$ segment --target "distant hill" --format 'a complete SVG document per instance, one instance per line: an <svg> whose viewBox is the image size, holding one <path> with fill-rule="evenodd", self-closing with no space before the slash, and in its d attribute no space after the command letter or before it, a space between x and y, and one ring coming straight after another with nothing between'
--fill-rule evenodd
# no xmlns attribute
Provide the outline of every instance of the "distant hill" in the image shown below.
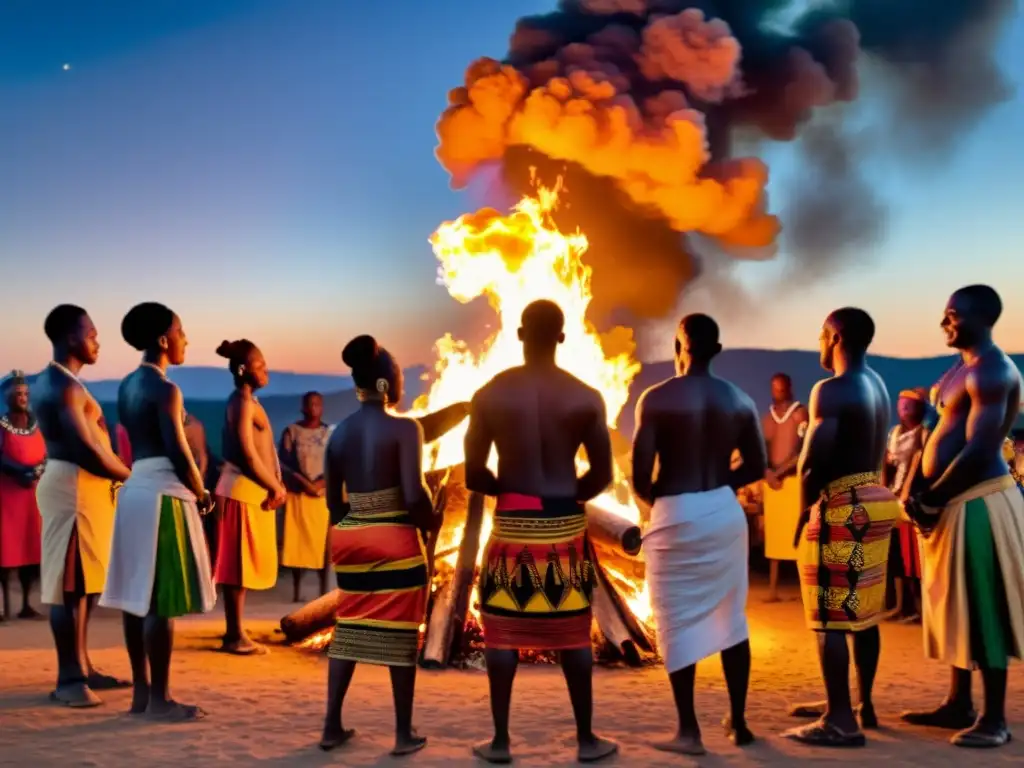
<svg viewBox="0 0 1024 768"><path fill-rule="evenodd" d="M764 412L770 404L770 378L777 372L787 372L793 380L796 398L806 403L811 387L823 376L817 352L793 350L777 350L734 349L723 352L716 361L715 372L737 384L754 399L760 412ZM918 386L931 387L955 361L951 356L916 359L872 357L871 364L885 380L894 404L899 391ZM273 394L272 385L260 398L277 433L299 416L301 393L316 388L305 384L312 378L301 375L272 374L272 381L291 381L296 390L285 394ZM231 387L228 378L228 390L216 399L190 397L186 390L186 408L206 426L211 451L219 454L224 413L224 401ZM619 418L618 430L627 435L633 433L635 401L646 388L675 374L673 362L667 361L645 364L631 388L630 399ZM336 423L351 413L358 406L349 377L336 377L345 383L345 388L332 391L326 386L319 387L325 394L325 422ZM407 404L423 391L425 384L421 379L424 369L420 367L406 372ZM116 408L110 399L100 397L94 383L88 384L103 404L108 423L117 423ZM1024 366L1024 355L1012 355L1017 368Z"/></svg>
<svg viewBox="0 0 1024 768"><path fill-rule="evenodd" d="M226 367L184 366L170 369L169 378L177 383L187 399L206 400L215 400L228 397L233 387L232 377ZM264 391L264 396L299 396L307 391L336 392L352 389L353 385L350 375L310 374L271 371L269 384ZM120 379L91 380L85 379L91 393L102 402L116 400ZM417 376L425 369L417 368L409 374Z"/></svg>

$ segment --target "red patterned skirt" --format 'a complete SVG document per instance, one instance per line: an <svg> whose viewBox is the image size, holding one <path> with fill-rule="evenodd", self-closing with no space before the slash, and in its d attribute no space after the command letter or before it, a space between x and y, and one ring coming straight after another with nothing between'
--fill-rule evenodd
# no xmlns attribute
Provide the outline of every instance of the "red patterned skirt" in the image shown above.
<svg viewBox="0 0 1024 768"><path fill-rule="evenodd" d="M504 494L498 498L493 529L485 550L479 585L480 605L485 645L491 649L567 650L591 647L591 599L595 576L582 505L574 500L546 500L515 494Z"/></svg>

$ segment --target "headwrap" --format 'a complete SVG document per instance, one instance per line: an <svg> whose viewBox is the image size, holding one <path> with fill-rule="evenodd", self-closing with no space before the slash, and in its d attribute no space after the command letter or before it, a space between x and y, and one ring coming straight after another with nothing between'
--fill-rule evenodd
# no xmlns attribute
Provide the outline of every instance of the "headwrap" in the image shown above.
<svg viewBox="0 0 1024 768"><path fill-rule="evenodd" d="M23 370L16 369L11 371L7 377L0 382L0 389L5 397L13 387L20 386L26 386L28 382Z"/></svg>
<svg viewBox="0 0 1024 768"><path fill-rule="evenodd" d="M922 387L915 388L901 390L898 398L919 401L923 403L927 402L928 398L926 389Z"/></svg>

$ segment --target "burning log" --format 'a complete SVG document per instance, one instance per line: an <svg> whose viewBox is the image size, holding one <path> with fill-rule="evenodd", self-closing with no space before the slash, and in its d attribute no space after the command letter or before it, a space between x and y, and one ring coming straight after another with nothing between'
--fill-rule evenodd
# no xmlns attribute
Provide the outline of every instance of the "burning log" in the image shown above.
<svg viewBox="0 0 1024 768"><path fill-rule="evenodd" d="M641 552L642 539L640 527L624 518L609 511L594 503L587 503L586 508L588 531L592 540L596 543L618 550L633 558Z"/></svg>
<svg viewBox="0 0 1024 768"><path fill-rule="evenodd" d="M442 437L454 428L469 414L469 403L457 403L431 413L421 416L416 419L422 427L424 434L424 443L429 444Z"/></svg>
<svg viewBox="0 0 1024 768"><path fill-rule="evenodd" d="M446 667L451 660L454 649L460 646L465 626L475 577L480 535L485 509L485 497L477 493L470 493L457 563L451 579L435 593L427 631L427 641L422 652L421 665L429 667Z"/></svg>
<svg viewBox="0 0 1024 768"><path fill-rule="evenodd" d="M335 589L321 597L297 609L283 618L280 623L281 629L289 643L299 642L316 633L328 629L334 625L336 612L342 596L340 589Z"/></svg>

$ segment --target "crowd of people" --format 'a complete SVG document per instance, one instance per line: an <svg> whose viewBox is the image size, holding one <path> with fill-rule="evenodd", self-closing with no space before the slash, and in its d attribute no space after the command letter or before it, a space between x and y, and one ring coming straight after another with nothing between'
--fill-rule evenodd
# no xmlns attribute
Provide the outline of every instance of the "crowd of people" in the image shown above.
<svg viewBox="0 0 1024 768"><path fill-rule="evenodd" d="M402 368L372 336L357 336L342 351L362 406L331 431L322 422L322 398L311 392L279 443L256 393L269 381L266 361L256 344L244 339L219 346L235 382L225 413L222 463L212 492L205 483L206 442L166 370L185 361L187 342L181 319L165 305L141 303L124 316L121 335L143 358L120 385L116 451L99 405L78 376L99 354L96 329L84 308L61 304L45 320L53 360L34 382L31 411L26 378L17 371L5 384L9 411L0 421L0 553L6 613L8 572L19 571L25 619L36 615L26 598L37 563L58 657L58 680L50 698L71 707L96 707L105 688L132 687L132 713L172 721L200 719L203 709L174 700L169 687L174 618L212 610L219 585L227 621L221 651L246 656L264 651L244 630L246 592L274 586L280 563L299 573L333 567L341 594L331 645L322 749L340 748L355 734L343 725L343 705L356 663L389 666L396 709L395 755L415 753L427 742L412 726L419 628L426 613L429 579L426 544L441 526L441 509L423 480L423 445L469 416L464 455L467 488L496 499L493 526L480 568L479 593L494 735L473 750L485 762L511 761L509 711L520 650L558 651L577 727L578 758L593 763L619 750L592 730L591 602L596 582L583 505L609 487L613 471L611 441L601 394L556 365L565 317L551 301L537 301L522 316L523 365L506 370L439 420L414 420L394 413L403 393ZM951 295L940 324L959 360L933 388L900 392L897 425L890 429L890 395L866 359L876 328L864 310L842 307L825 318L819 339L821 365L829 375L814 386L807 407L795 401L788 376L774 377L772 408L761 418L749 396L711 371L721 347L716 321L700 313L682 318L675 341L676 376L649 389L639 399L632 451L634 494L650 508L643 546L659 645L677 708L677 733L658 748L691 756L705 753L694 702L696 665L720 653L731 703L723 728L739 747L756 740L745 719L751 657L746 613L748 524L736 491L763 482L766 555L772 562L797 561L806 623L817 639L827 700L792 710L814 721L786 732L785 737L814 746L859 747L877 720L871 693L880 655L888 573L909 584L910 612L921 611L926 655L953 668L949 696L935 711L904 713L906 722L955 730L954 745L997 748L1011 739L1005 716L1007 665L1024 652L1024 495L1003 448L1021 407L1021 374L991 338L1003 306L994 289L976 284ZM95 602L122 611L131 683L96 670L86 648L86 624ZM972 697L971 670L980 668L986 696L979 716ZM854 709L849 682L851 637L860 699ZM589 465L579 477L575 459L583 448ZM275 509L285 508L280 550ZM777 568L772 568L771 593L777 597Z"/></svg>

